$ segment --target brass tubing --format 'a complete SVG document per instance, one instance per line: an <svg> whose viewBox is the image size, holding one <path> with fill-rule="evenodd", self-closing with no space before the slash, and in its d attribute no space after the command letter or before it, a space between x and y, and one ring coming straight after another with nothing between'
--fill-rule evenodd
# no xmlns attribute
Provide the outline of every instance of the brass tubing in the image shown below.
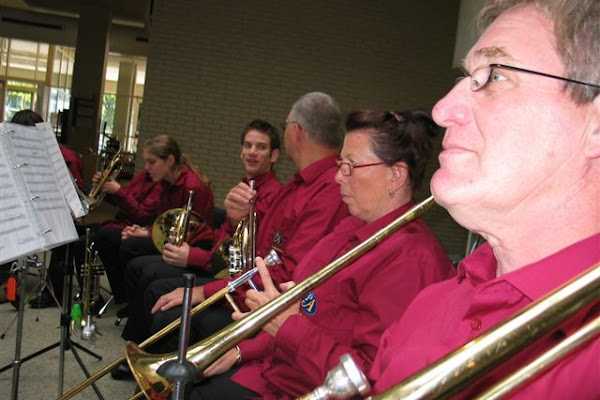
<svg viewBox="0 0 600 400"><path fill-rule="evenodd" d="M411 400L420 399L434 399L447 398L459 392L476 379L482 376L542 336L546 334L584 307L588 306L600 297L600 264L597 264L539 300L531 304L512 318L491 329L428 367L414 374L398 384L373 398L378 400L397 399Z"/></svg>
<svg viewBox="0 0 600 400"><path fill-rule="evenodd" d="M116 360L102 368L78 385L70 389L56 400L66 400L72 398L96 381L118 366L122 362L127 360L123 357ZM164 336L177 328L181 322L181 318L178 318L167 325L159 331L154 334L141 343L140 342L139 348L144 348L152 344ZM192 309L191 314L192 316L205 309L223 298L228 291L227 287L221 289L201 303L197 305Z"/></svg>
<svg viewBox="0 0 600 400"><path fill-rule="evenodd" d="M423 214L430 207L434 204L433 197L429 197L380 230L345 254L336 259L314 274L310 276L278 297L260 307L243 318L231 324L220 331L196 344L189 349L187 354L188 360L194 364L198 370L202 371L215 361L228 350L241 341L257 332L263 325L303 296L307 292L316 287L378 244L401 227ZM140 388L146 393L147 397L151 399L168 397L170 390L170 384L162 377L156 373L161 364L175 357L169 354L155 355L142 352L136 345L130 342L127 346L127 360Z"/></svg>
<svg viewBox="0 0 600 400"><path fill-rule="evenodd" d="M528 381L532 379L586 343L600 334L600 315L572 334L531 362L513 373L484 392L476 397L475 400L493 400L500 399L504 396Z"/></svg>

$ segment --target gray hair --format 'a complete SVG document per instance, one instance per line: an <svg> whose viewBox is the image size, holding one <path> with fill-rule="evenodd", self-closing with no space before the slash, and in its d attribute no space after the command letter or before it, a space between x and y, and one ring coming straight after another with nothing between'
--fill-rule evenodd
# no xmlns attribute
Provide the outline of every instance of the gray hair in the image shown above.
<svg viewBox="0 0 600 400"><path fill-rule="evenodd" d="M489 0L480 13L478 24L481 31L488 27L496 18L509 9L519 6L533 5L546 15L554 24L554 34L558 53L565 67L568 78L600 85L600 70L598 66L600 62L600 0ZM600 89L579 84L567 83L566 87L570 92L572 99L579 104L591 102L600 93Z"/></svg>
<svg viewBox="0 0 600 400"><path fill-rule="evenodd" d="M318 92L311 92L300 97L292 106L288 120L296 122L300 125L308 132L310 138L317 143L332 148L339 149L343 140L341 129L342 117L341 112L335 100L330 96L324 93Z"/></svg>

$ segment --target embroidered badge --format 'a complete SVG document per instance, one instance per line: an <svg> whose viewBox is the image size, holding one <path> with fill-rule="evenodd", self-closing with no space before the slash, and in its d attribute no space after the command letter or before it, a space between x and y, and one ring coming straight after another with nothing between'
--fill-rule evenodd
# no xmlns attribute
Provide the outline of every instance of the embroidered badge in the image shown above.
<svg viewBox="0 0 600 400"><path fill-rule="evenodd" d="M280 232L276 231L274 235L272 241L273 247L278 247L282 245L284 240L283 236Z"/></svg>
<svg viewBox="0 0 600 400"><path fill-rule="evenodd" d="M317 299L314 293L314 292L311 291L302 299L301 304L301 308L304 313L309 316L311 316L315 314L317 310Z"/></svg>

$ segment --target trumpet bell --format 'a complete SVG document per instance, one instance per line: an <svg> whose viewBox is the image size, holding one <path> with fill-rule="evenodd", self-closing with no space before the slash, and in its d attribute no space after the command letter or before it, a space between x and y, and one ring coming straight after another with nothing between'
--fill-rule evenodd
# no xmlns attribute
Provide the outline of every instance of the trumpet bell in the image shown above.
<svg viewBox="0 0 600 400"><path fill-rule="evenodd" d="M135 343L128 342L126 346L126 358L130 368L140 388L149 399L168 399L172 390L171 384L165 378L158 374L157 370L165 362L173 358L171 354L152 354L144 352Z"/></svg>
<svg viewBox="0 0 600 400"><path fill-rule="evenodd" d="M178 234L176 233L177 227L181 225L181 219L185 217L185 208L176 208L167 210L163 213L154 221L151 234L153 242L161 254L164 248L165 244L173 242L173 237ZM195 237L203 226L202 218L197 213L192 211L190 214L188 224L186 235L184 241L188 242Z"/></svg>

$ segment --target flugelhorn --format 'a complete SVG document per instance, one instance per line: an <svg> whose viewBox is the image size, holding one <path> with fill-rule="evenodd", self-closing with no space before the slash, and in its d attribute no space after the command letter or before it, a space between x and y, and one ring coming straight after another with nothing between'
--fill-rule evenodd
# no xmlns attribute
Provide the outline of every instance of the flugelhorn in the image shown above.
<svg viewBox="0 0 600 400"><path fill-rule="evenodd" d="M428 208L434 204L433 198L429 197L380 230L345 254L336 259L317 272L271 301L262 306L208 338L201 341L189 349L187 354L188 358L200 372L205 369L234 345L258 332L264 324L298 300L310 290L316 287L347 266L403 226L423 214ZM171 384L156 372L162 364L176 358L174 354L164 354L154 355L143 352L134 343L128 342L126 351L128 363L141 389L149 399L167 398L171 390Z"/></svg>
<svg viewBox="0 0 600 400"><path fill-rule="evenodd" d="M125 158L121 150L121 146L117 151L113 156L107 165L102 171L99 179L92 187L89 194L88 194L85 199L91 211L101 203L107 193L101 190L106 181L117 179L125 163Z"/></svg>
<svg viewBox="0 0 600 400"><path fill-rule="evenodd" d="M582 309L600 300L600 264L596 265L527 307L510 319L491 329L435 363L416 373L383 393L373 397L373 400L402 399L410 400L447 398L458 393L469 384L525 348L535 340L545 335ZM552 348L521 370L482 395L479 399L491 399L510 392L536 374L544 370L548 365L566 354L566 351L576 349L578 345L600 333L600 318L596 318L576 333L576 340L566 339L557 345L559 349Z"/></svg>

